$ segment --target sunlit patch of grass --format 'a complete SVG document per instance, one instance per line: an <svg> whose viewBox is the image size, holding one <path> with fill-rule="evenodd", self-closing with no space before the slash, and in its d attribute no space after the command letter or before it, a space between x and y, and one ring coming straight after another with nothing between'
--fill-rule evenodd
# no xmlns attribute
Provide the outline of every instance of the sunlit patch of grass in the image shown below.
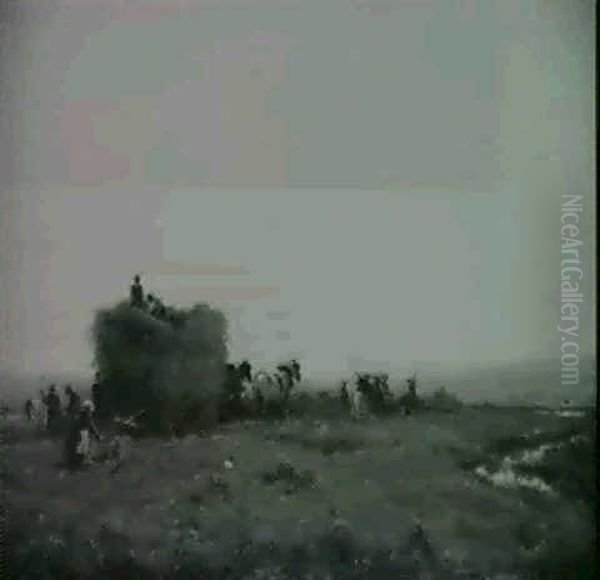
<svg viewBox="0 0 600 580"><path fill-rule="evenodd" d="M558 489L562 494L575 500L585 501L589 506L593 506L597 496L593 441L589 439L579 439L574 441L570 441L546 454L542 461L532 464L527 464L517 467L522 473L540 477Z"/></svg>

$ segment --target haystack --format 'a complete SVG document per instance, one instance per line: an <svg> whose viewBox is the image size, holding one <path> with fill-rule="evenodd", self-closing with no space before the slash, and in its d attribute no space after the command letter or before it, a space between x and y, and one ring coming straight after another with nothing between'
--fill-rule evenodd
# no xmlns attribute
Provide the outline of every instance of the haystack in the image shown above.
<svg viewBox="0 0 600 580"><path fill-rule="evenodd" d="M166 431L179 421L191 416L199 428L210 427L217 419L217 406L224 379L224 371L227 358L227 320L221 312L205 304L198 304L189 309L171 309L170 320L159 319L140 309L133 307L126 301L110 308L97 311L92 329L95 359L111 409L115 413L125 415L135 413L145 409L151 428L160 431Z"/></svg>

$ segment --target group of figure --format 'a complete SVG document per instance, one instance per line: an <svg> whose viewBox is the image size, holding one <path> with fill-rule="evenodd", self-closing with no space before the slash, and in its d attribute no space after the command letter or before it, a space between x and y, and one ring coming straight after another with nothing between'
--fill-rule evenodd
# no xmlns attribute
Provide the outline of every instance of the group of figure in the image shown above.
<svg viewBox="0 0 600 580"><path fill-rule="evenodd" d="M130 305L149 314L156 319L164 322L168 322L175 325L179 320L174 309L166 306L160 298L154 295L149 293L145 295L143 287L141 283L140 276L136 275L130 288Z"/></svg>
<svg viewBox="0 0 600 580"><path fill-rule="evenodd" d="M238 364L229 363L224 366L225 377L218 404L218 415L220 423L235 419L263 416L281 417L286 415L289 409L289 400L292 389L301 379L300 364L295 360L280 365L272 372L261 370L255 372L250 362L245 360ZM194 429L194 423L202 415L201 408L202 404L190 394L186 394L181 400L175 412L175 418L171 424L172 433L177 437Z"/></svg>
<svg viewBox="0 0 600 580"><path fill-rule="evenodd" d="M393 400L393 395L389 386L389 376L385 373L374 374L370 373L356 373L351 379L342 381L340 389L340 400L349 410L353 418L359 418L371 411L377 412L385 410ZM416 393L416 375L412 375L407 381L407 392L397 400L404 414L410 414L418 405L419 400Z"/></svg>
<svg viewBox="0 0 600 580"><path fill-rule="evenodd" d="M79 466L89 458L91 449L91 439L101 440L101 438L93 418L94 408L93 402L88 400L82 402L80 396L71 385L67 385L64 390L67 401L64 409L55 385L51 385L46 393L42 388L39 399L28 399L25 404L25 411L26 419L51 435L65 434L64 450L66 463L71 467Z"/></svg>
<svg viewBox="0 0 600 580"><path fill-rule="evenodd" d="M71 385L67 385L64 390L67 398L67 405L63 412L60 396L58 394L55 385L51 385L46 392L44 389L40 389L40 398L28 399L25 404L25 415L28 421L35 422L37 426L53 434L61 430L64 418L68 418L78 411L80 406L81 401L79 396L74 390Z"/></svg>
<svg viewBox="0 0 600 580"><path fill-rule="evenodd" d="M231 363L227 365L227 373L225 385L223 392L226 405L232 406L235 410L246 411L253 411L258 414L262 414L271 410L284 412L287 407L292 390L301 380L301 372L300 365L296 359L292 359L291 361L278 365L275 371L271 372L263 370L254 371L252 365L246 359L237 365Z"/></svg>

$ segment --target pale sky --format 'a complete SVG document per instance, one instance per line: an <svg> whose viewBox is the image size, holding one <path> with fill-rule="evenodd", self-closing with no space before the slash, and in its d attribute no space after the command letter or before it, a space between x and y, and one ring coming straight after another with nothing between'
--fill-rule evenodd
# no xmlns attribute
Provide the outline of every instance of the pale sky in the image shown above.
<svg viewBox="0 0 600 580"><path fill-rule="evenodd" d="M594 351L595 109L594 2L586 0L326 0L136 0L21 0L11 13L3 8L1 145L0 368L31 372L90 371L92 351L87 335L95 309L126 296L131 275L141 271L149 289L182 306L205 300L223 309L230 319L231 355L271 363L290 355L301 357L310 373L342 372L363 360L404 368L425 361L461 365L559 355L560 241L560 195L583 195L584 302L580 346L586 354Z"/></svg>

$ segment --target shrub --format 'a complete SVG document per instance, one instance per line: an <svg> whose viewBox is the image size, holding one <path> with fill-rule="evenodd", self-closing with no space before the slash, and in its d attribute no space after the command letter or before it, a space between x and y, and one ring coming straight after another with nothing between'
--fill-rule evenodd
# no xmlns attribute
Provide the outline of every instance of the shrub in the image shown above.
<svg viewBox="0 0 600 580"><path fill-rule="evenodd" d="M271 485L280 482L285 484L286 493L290 494L304 489L313 488L316 484L316 479L314 473L309 470L299 471L287 461L281 461L274 470L266 472L262 474L262 479L266 484Z"/></svg>
<svg viewBox="0 0 600 580"><path fill-rule="evenodd" d="M455 395L447 391L445 387L441 387L434 392L431 396L426 399L425 403L428 408L435 411L448 412L454 412L460 410L463 405L459 398Z"/></svg>

